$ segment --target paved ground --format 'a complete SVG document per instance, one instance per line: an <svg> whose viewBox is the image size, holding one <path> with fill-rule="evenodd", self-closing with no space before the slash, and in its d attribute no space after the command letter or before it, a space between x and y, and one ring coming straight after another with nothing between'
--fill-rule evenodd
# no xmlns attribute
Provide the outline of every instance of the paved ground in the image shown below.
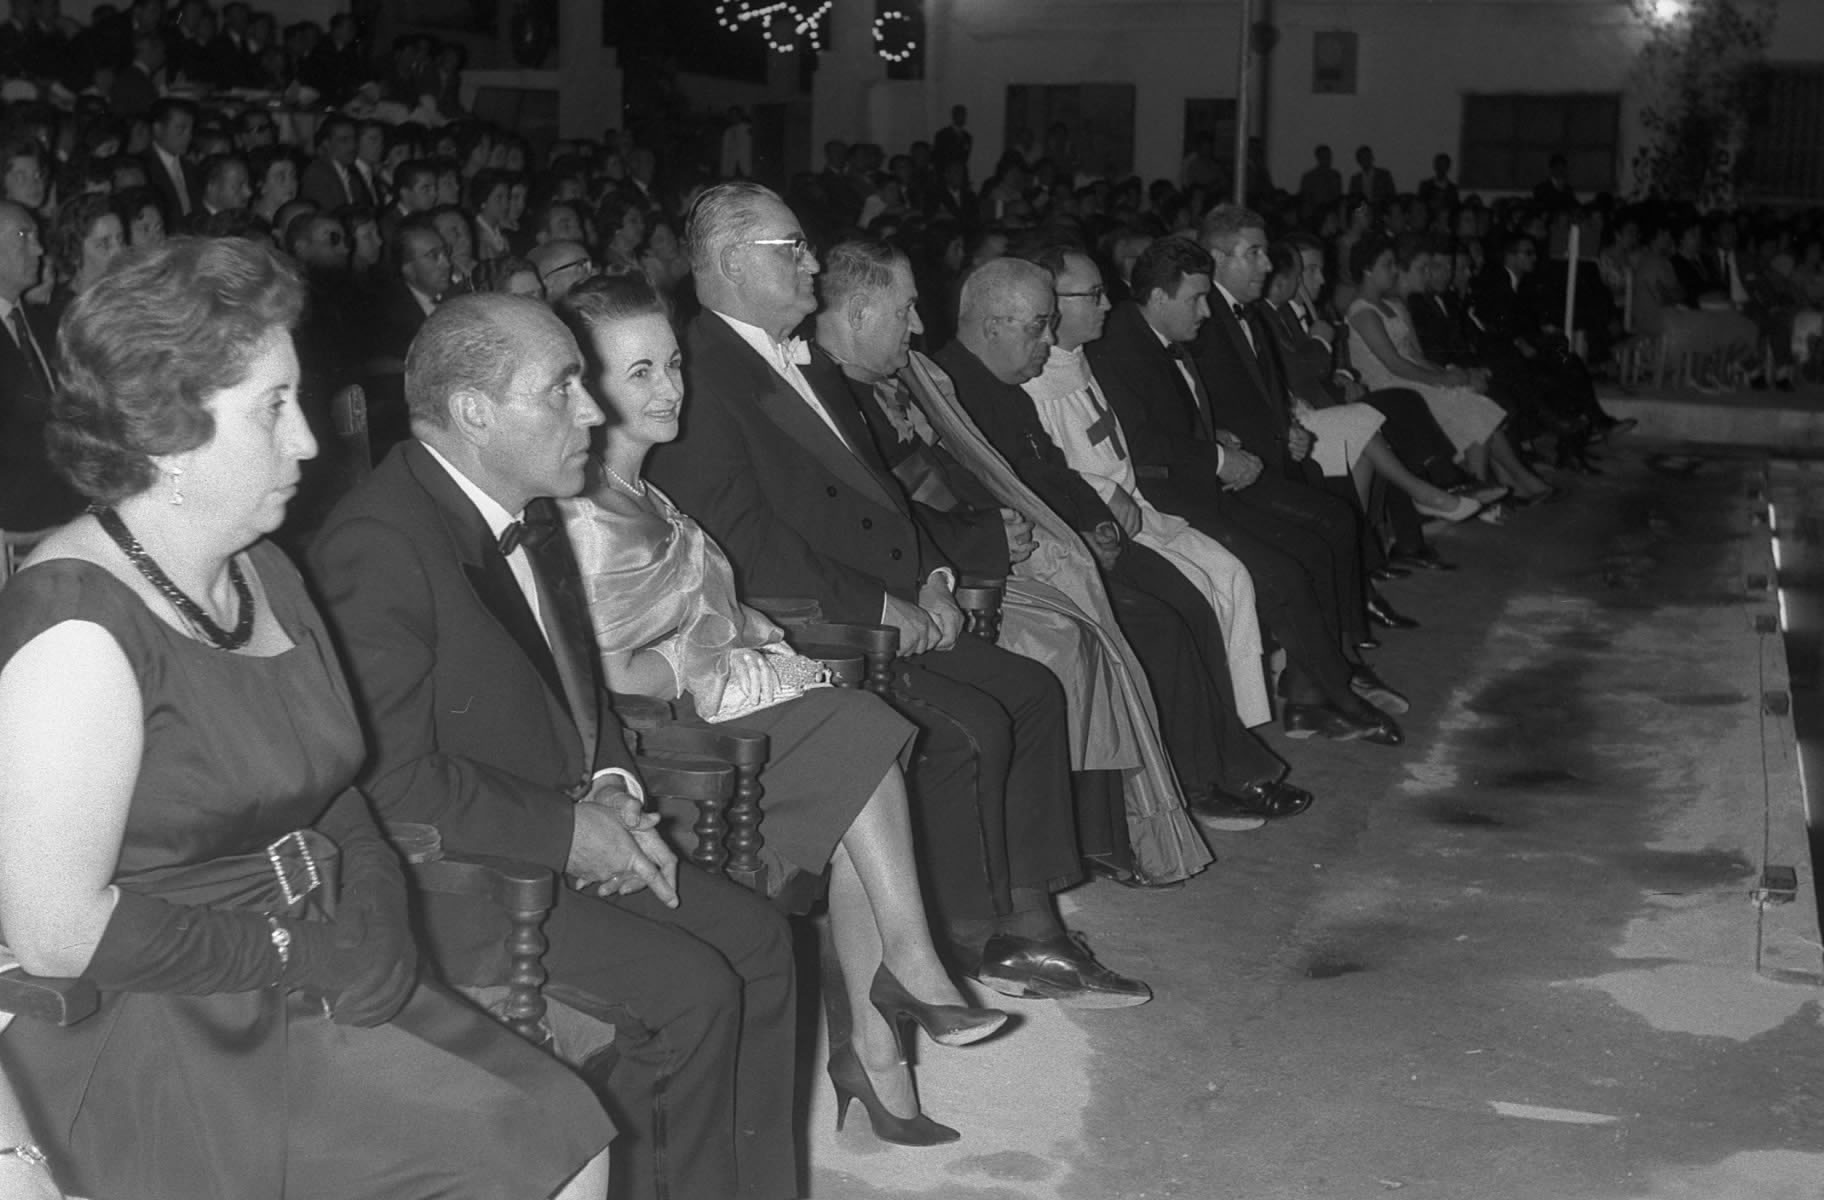
<svg viewBox="0 0 1824 1200"><path fill-rule="evenodd" d="M1695 470L1635 451L1561 503L1525 512L1508 528L1455 530L1440 543L1466 569L1389 585L1390 598L1426 623L1423 632L1389 635L1378 667L1415 696L1406 748L1296 743L1288 755L1320 803L1301 819L1215 842L1221 862L1178 893L1136 893L1101 883L1067 897L1073 920L1112 963L1152 981L1159 998L1139 1010L1087 1013L1018 1002L1025 1024L1000 1041L961 1051L921 1046L926 1108L966 1134L959 1145L918 1152L877 1144L860 1113L836 1136L827 1081L812 1089L811 1151L817 1200L1278 1200L1382 1197L1464 1200L1813 1200L1824 1195L1824 1039L1815 989L1770 981L1754 972L1764 787L1761 694L1770 640L1755 637L1740 582L1749 530L1740 505L1749 464L1722 461Z"/></svg>

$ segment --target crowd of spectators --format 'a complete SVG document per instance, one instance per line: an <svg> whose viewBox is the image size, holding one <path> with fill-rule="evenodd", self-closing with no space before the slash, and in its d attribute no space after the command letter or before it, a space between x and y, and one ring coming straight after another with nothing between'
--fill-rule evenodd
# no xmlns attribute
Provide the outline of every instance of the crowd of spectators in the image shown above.
<svg viewBox="0 0 1824 1200"><path fill-rule="evenodd" d="M1235 833L1299 815L1314 801L1261 730L1398 747L1408 700L1366 657L1389 631L1415 629L1380 590L1418 572L1456 569L1427 538L1442 522L1499 525L1562 491L1552 472L1595 472L1601 443L1627 430L1598 404L1594 375L1682 308L1723 323L1774 384L1790 384L1798 314L1824 294L1824 243L1811 219L1697 218L1677 208L1578 201L1557 167L1531 198L1487 203L1459 192L1445 157L1417 192L1402 192L1365 146L1346 184L1324 148L1294 194L1255 182L1250 208L1225 203L1205 145L1177 181L1103 178L1073 158L1067 129L1019 140L977 181L966 114L901 153L835 141L776 194L613 135L540 146L454 111L456 58L407 38L377 81L350 20L284 30L242 5L146 0L68 31L45 0L18 0L0 39L0 72L33 77L43 97L9 105L0 151L0 530L85 529L96 493L47 450L46 429L71 420L58 383L98 354L60 340L103 319L123 270L227 271L200 247L217 238L240 272L301 289L294 335L303 480L276 535L309 558L370 721L396 720L464 649L431 644L392 602L426 578L406 561L440 527L408 524L433 457L461 483L523 475L518 504L564 499L586 586L624 586L626 544L699 547L717 583L702 600L753 641L705 647L691 626L625 633L678 596L661 570L640 613L593 611L600 669L623 692L773 697L779 631L734 597L812 593L827 617L895 626L906 666L874 719L881 753L783 877L828 882L846 976L833 984L831 1079L889 1141L924 1145L958 1135L921 1114L897 1042L902 1016L959 1044L999 1028L1003 1014L965 1006L935 957L1010 995L1108 1007L1146 1002L1148 987L1105 966L1060 923L1051 895L1088 874L1134 888L1176 886L1210 861L1197 830ZM792 1105L726 1065L699 1128L756 1120L773 1151L757 1184L730 1142L667 1161L651 1145L666 1066L631 1091L639 1195L790 1195ZM745 901L727 900L727 928L690 933L740 964L712 1001L718 1051L791 1036L774 1009L789 1000L768 930L735 947ZM435 808L422 763L494 752L380 736L374 799ZM562 429L496 439L480 402L542 364ZM663 850L641 841L646 857L611 873L556 855L596 898L653 889L678 906ZM951 590L967 575L1005 579L1002 645L965 637ZM1573 329L1560 328L1570 228L1591 257ZM300 95L303 86L331 106L303 117L234 90ZM576 431L595 437L601 469L569 486ZM364 393L368 438L346 439L340 400ZM776 763L778 847L790 847L787 768ZM632 540L592 561L581 537L598 526ZM430 658L408 687L395 649L409 641ZM585 1129L570 1153L587 1180L600 1133ZM490 760L463 803L495 803ZM918 966L909 992L886 966L895 957ZM421 712L422 732L463 714ZM819 764L845 758L825 731ZM921 769L900 775L914 737Z"/></svg>

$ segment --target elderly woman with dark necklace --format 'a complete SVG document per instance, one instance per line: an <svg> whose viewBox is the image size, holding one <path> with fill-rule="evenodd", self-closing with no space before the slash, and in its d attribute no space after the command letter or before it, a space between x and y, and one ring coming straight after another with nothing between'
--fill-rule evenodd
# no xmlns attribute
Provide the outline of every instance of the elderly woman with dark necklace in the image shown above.
<svg viewBox="0 0 1824 1200"><path fill-rule="evenodd" d="M298 364L289 336L304 299L295 269L253 241L179 239L125 260L76 299L63 324L64 377L50 429L52 459L93 507L45 540L0 595L0 926L20 963L33 974L87 977L100 991L102 1012L65 1029L22 1017L0 1035L0 1064L23 1095L50 1167L67 1191L91 1197L397 1200L441 1198L598 1200L606 1194L608 1122L586 1087L550 1058L435 983L419 979L401 866L352 782L365 754L360 727L328 637L292 566L263 538L279 525L314 443L297 404Z"/></svg>

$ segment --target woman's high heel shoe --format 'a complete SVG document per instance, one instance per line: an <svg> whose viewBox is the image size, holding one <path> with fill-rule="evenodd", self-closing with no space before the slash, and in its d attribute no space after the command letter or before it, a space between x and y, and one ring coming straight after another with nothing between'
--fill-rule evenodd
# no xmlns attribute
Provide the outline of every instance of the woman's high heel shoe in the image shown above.
<svg viewBox="0 0 1824 1200"><path fill-rule="evenodd" d="M1007 1012L991 1008L980 1008L961 1005L935 1005L919 1002L883 962L879 967L870 987L869 999L897 1034L900 1021L907 1019L915 1021L932 1040L949 1047L965 1046L989 1037L1000 1029L1011 1018Z"/></svg>
<svg viewBox="0 0 1824 1200"><path fill-rule="evenodd" d="M961 1136L959 1131L932 1120L921 1112L910 1118L898 1116L888 1111L879 1099L865 1068L850 1044L832 1046L827 1069L837 1100L836 1130L842 1131L850 1101L859 1099L867 1111L874 1134L883 1141L896 1145L920 1147L939 1145L957 1141Z"/></svg>

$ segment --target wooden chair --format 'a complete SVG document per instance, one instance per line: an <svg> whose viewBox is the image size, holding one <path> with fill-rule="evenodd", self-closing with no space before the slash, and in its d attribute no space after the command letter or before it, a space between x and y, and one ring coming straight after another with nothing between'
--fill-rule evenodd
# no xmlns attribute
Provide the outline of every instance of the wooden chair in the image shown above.
<svg viewBox="0 0 1824 1200"><path fill-rule="evenodd" d="M48 531L22 532L0 531L0 585L5 583Z"/></svg>
<svg viewBox="0 0 1824 1200"><path fill-rule="evenodd" d="M965 632L991 643L998 641L1000 631L1005 590L1005 578L965 575L958 579L954 594L955 599L965 618Z"/></svg>

